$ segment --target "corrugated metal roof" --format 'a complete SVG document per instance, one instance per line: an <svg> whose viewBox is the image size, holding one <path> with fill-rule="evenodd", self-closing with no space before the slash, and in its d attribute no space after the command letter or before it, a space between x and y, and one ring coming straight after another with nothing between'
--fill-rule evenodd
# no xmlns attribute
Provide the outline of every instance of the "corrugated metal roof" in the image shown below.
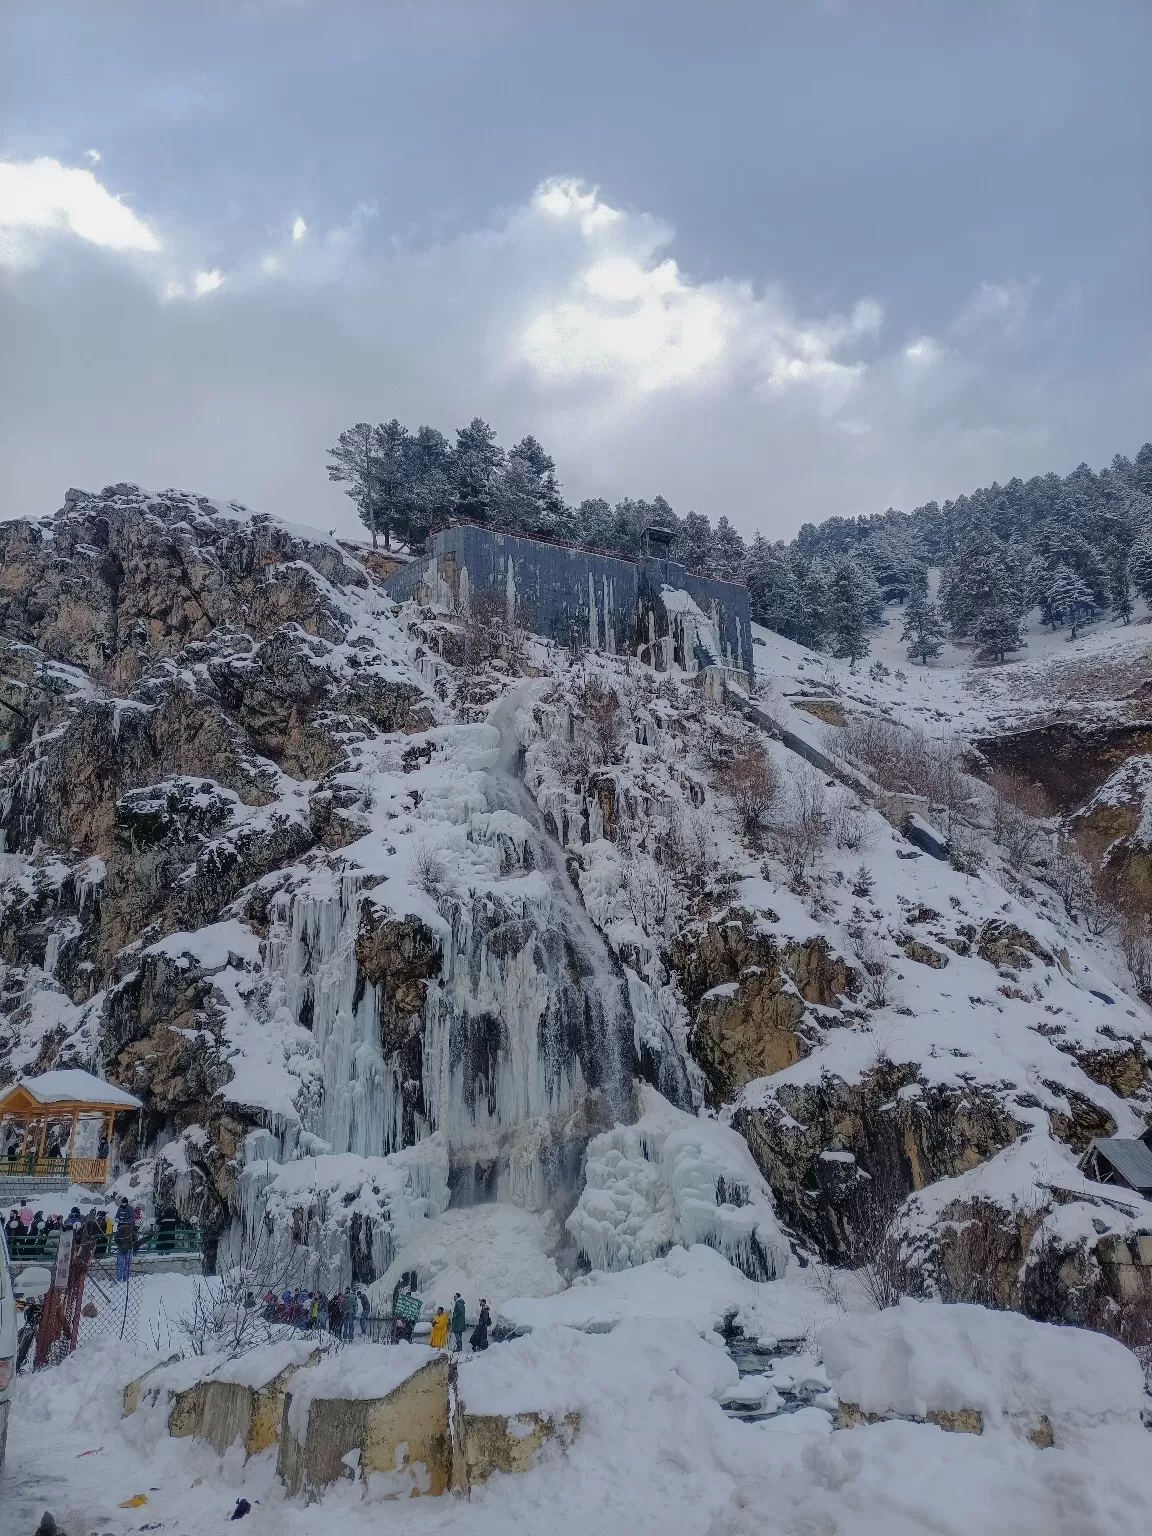
<svg viewBox="0 0 1152 1536"><path fill-rule="evenodd" d="M1093 1144L1100 1154L1130 1186L1141 1192L1152 1192L1152 1151L1140 1139L1116 1138L1097 1138Z"/></svg>

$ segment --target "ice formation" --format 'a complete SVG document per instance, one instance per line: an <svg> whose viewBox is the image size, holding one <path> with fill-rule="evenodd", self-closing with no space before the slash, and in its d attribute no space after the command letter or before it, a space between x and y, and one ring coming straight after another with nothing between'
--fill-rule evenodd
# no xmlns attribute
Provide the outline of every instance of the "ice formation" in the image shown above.
<svg viewBox="0 0 1152 1536"><path fill-rule="evenodd" d="M364 1157L379 1157L402 1146L400 1103L395 1070L385 1062L380 1050L377 989L369 982L359 986L355 951L362 880L357 874L333 874L329 879L330 889L278 894L274 903L266 963L290 1023L310 1026L322 1065L323 1098L312 1128L336 1152L354 1152Z"/></svg>
<svg viewBox="0 0 1152 1536"><path fill-rule="evenodd" d="M776 1219L771 1193L754 1163L742 1138L727 1128L677 1110L647 1086L640 1091L642 1115L633 1126L619 1125L595 1138L587 1148L585 1188L566 1225L582 1252L597 1269L618 1270L655 1259L678 1243L688 1247L701 1242L713 1248L753 1279L772 1279L784 1273L790 1250Z"/></svg>
<svg viewBox="0 0 1152 1536"><path fill-rule="evenodd" d="M410 1241L419 1224L442 1213L448 1206L448 1148L438 1133L387 1157L367 1157L345 1152L301 1157L281 1164L271 1157L256 1157L241 1169L236 1198L246 1230L248 1255L258 1251L261 1230L270 1234L270 1250L265 1268L288 1275L293 1282L330 1292L354 1282L368 1282L386 1271L397 1251ZM251 1151L274 1151L253 1132Z"/></svg>

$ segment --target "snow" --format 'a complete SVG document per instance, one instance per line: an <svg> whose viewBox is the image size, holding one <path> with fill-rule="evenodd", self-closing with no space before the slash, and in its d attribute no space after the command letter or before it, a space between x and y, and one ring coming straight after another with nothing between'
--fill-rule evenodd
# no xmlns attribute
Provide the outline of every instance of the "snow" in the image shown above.
<svg viewBox="0 0 1152 1536"><path fill-rule="evenodd" d="M821 1332L819 1343L833 1388L841 1398L869 1412L924 1417L929 1410L978 1409L988 1429L1010 1426L1015 1420L1026 1432L1046 1415L1058 1437L1067 1430L1126 1424L1138 1428L1144 1392L1144 1373L1136 1357L1116 1340L1086 1330L1036 1322L1019 1314L964 1304L947 1305L904 1297L897 1306L873 1316L848 1319Z"/></svg>
<svg viewBox="0 0 1152 1536"><path fill-rule="evenodd" d="M667 1373L718 1402L740 1381L738 1369L714 1334L703 1338L686 1323L637 1319L611 1338L560 1328L542 1330L465 1360L460 1367L459 1393L466 1412L510 1416L524 1411L560 1417L571 1411L604 1413L607 1398L616 1393L623 1399L635 1395L636 1378Z"/></svg>
<svg viewBox="0 0 1152 1536"><path fill-rule="evenodd" d="M142 1107L140 1100L123 1090L81 1069L61 1069L44 1073L36 1077L20 1079L18 1084L42 1104L79 1101L102 1106L114 1106L127 1109L138 1109Z"/></svg>
<svg viewBox="0 0 1152 1536"><path fill-rule="evenodd" d="M493 1203L445 1210L436 1220L421 1223L407 1241L397 1248L395 1258L373 1287L377 1310L390 1304L393 1286L404 1272L415 1269L425 1317L441 1305L450 1312L456 1292L466 1299L470 1321L475 1319L480 1297L487 1300L495 1315L506 1298L553 1296L565 1287L551 1254L560 1236L557 1222L511 1204Z"/></svg>
<svg viewBox="0 0 1152 1536"><path fill-rule="evenodd" d="M712 1248L700 1244L688 1249L676 1245L661 1258L616 1273L597 1270L576 1279L567 1290L547 1298L518 1297L501 1303L498 1316L516 1330L532 1330L559 1325L590 1332L626 1331L635 1321L646 1319L684 1321L703 1337L730 1323L766 1347L801 1337L841 1315L843 1309L814 1289L798 1266L791 1266L785 1279L767 1283L750 1280Z"/></svg>
<svg viewBox="0 0 1152 1536"><path fill-rule="evenodd" d="M552 1326L460 1362L459 1393L468 1411L504 1415L525 1428L528 1414L580 1414L579 1432L567 1443L545 1443L527 1474L495 1477L473 1490L467 1506L451 1496L387 1501L354 1479L329 1487L318 1504L288 1501L275 1474L275 1449L245 1461L237 1446L221 1457L202 1441L164 1435L161 1415L120 1417L120 1392L142 1363L111 1345L86 1346L61 1366L17 1381L2 1499L5 1529L31 1531L47 1507L66 1531L126 1533L154 1523L181 1536L207 1536L227 1522L238 1497L249 1500L252 1536L314 1536L337 1528L345 1536L507 1536L508 1530L546 1531L560 1536L760 1536L767 1530L795 1536L1129 1536L1152 1520L1152 1489L1146 1431L1114 1416L1096 1425L1071 1425L1043 1452L1012 1433L948 1434L928 1425L900 1421L836 1432L830 1413L815 1405L751 1425L726 1416L719 1403L747 1395L726 1352L683 1319L639 1316L606 1337ZM297 1374L293 1383L293 1430L304 1430L307 1403L320 1396L382 1396L434 1357L423 1345L357 1345ZM768 1400L788 1362L781 1361L754 1389ZM127 1514L118 1505L139 1492L148 1504ZM871 1313L859 1330L865 1336L890 1315ZM1044 1381L1045 1357L1028 1381Z"/></svg>
<svg viewBox="0 0 1152 1536"><path fill-rule="evenodd" d="M242 962L260 963L260 944L256 934L236 919L207 925L193 932L178 932L170 934L150 947L145 953L163 954L174 959L189 957L207 972L216 971L228 965L234 957Z"/></svg>

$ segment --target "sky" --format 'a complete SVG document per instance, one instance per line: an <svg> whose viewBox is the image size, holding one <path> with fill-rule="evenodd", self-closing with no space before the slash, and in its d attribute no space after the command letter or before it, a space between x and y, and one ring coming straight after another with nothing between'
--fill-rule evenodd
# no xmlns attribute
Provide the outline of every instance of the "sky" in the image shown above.
<svg viewBox="0 0 1152 1536"><path fill-rule="evenodd" d="M0 516L50 513L69 485L181 486L324 527L352 530L354 509L326 477L325 452L346 424L394 417L452 432L479 413L508 445L531 431L555 458L565 496L653 496L783 538L805 522L942 500L996 479L1106 463L1151 437L1152 99L1147 87L1152 11L1146 0L364 0L201 0L188 4L0 0Z"/></svg>

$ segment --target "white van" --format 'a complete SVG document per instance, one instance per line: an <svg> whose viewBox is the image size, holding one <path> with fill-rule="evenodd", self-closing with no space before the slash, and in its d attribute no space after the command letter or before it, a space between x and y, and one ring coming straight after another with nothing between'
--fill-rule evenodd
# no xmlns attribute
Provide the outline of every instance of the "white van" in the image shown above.
<svg viewBox="0 0 1152 1536"><path fill-rule="evenodd" d="M0 1474L3 1470L10 1404L15 1382L18 1339L16 1308L10 1265L5 1235L0 1231Z"/></svg>

